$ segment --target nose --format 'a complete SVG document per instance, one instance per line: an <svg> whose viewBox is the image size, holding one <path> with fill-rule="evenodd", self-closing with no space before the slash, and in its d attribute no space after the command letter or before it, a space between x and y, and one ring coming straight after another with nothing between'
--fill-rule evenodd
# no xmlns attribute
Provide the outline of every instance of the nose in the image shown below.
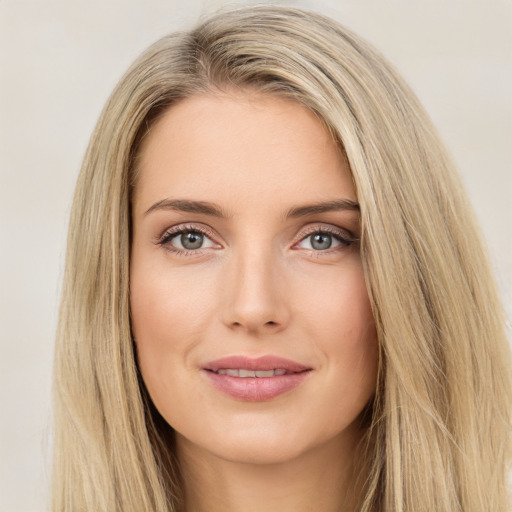
<svg viewBox="0 0 512 512"><path fill-rule="evenodd" d="M225 282L223 316L224 323L231 329L239 330L255 336L279 332L287 326L290 314L284 278L277 261L270 251L256 250L252 247L242 251L238 255L234 255L226 270L227 275Z"/></svg>

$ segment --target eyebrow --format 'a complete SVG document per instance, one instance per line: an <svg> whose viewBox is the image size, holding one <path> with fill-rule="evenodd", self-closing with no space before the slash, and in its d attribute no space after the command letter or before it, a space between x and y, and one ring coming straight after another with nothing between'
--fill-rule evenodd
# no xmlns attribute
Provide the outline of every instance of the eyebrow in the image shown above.
<svg viewBox="0 0 512 512"><path fill-rule="evenodd" d="M341 211L346 210L359 212L360 208L357 202L347 199L341 199L339 200L333 200L325 202L321 202L309 205L300 206L292 208L286 213L286 218L297 218L310 215L315 214L333 211Z"/></svg>
<svg viewBox="0 0 512 512"><path fill-rule="evenodd" d="M221 208L213 203L202 201L198 201L179 199L164 199L154 204L143 214L146 215L155 210L173 210L191 213L199 213L216 217L224 218L226 217Z"/></svg>
<svg viewBox="0 0 512 512"><path fill-rule="evenodd" d="M146 215L153 211L160 210L172 210L193 213L198 213L220 218L226 218L227 216L223 211L221 207L211 202L180 199L164 199L152 205L143 215ZM356 211L360 210L358 202L347 199L334 200L299 206L289 209L285 215L285 218L298 218L310 215L332 211L344 211L342 210Z"/></svg>

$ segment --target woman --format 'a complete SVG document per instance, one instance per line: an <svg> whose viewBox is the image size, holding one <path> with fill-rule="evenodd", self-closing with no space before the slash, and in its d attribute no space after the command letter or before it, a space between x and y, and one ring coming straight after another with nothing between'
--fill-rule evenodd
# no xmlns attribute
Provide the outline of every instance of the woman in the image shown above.
<svg viewBox="0 0 512 512"><path fill-rule="evenodd" d="M460 183L430 121L404 82L374 49L327 18L292 8L254 7L227 12L208 20L192 31L162 38L137 60L114 91L96 127L79 177L70 225L66 272L55 365L56 415L54 510L191 511L214 510L507 511L506 475L510 454L510 365L503 318L480 238Z"/></svg>

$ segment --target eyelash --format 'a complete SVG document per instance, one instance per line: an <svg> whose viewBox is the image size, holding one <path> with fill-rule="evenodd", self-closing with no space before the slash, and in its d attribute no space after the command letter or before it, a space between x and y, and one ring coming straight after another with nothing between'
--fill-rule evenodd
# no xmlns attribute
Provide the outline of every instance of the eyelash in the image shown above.
<svg viewBox="0 0 512 512"><path fill-rule="evenodd" d="M309 250L317 255L320 256L324 254L329 254L338 250L351 246L357 240L353 235L348 233L345 235L340 232L340 230L331 227L323 226L313 226L304 233L302 234L300 239L295 245L305 240L311 236L316 234L327 235L331 236L339 242L342 246L331 249L321 250Z"/></svg>
<svg viewBox="0 0 512 512"><path fill-rule="evenodd" d="M177 236L187 233L198 233L212 240L215 237L213 232L203 227L195 225L182 225L168 230L159 238L156 244L162 246L168 251L181 256L193 256L201 254L201 249L191 250L185 250L172 246L169 242ZM358 240L351 234L343 235L340 231L331 227L321 226L314 226L306 231L294 245L294 246L311 236L317 234L333 236L341 245L333 249L319 250L306 249L318 256L329 254L350 246Z"/></svg>
<svg viewBox="0 0 512 512"><path fill-rule="evenodd" d="M156 243L162 246L168 251L181 256L194 256L200 254L201 249L193 250L186 250L174 247L169 243L172 239L179 235L192 232L203 235L211 240L214 238L214 233L211 231L203 227L195 225L182 225L170 229L165 232Z"/></svg>

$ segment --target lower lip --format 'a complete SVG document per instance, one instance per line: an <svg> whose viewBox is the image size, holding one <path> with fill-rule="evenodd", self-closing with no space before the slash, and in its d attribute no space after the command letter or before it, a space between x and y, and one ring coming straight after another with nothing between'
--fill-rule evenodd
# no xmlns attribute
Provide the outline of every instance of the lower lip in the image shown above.
<svg viewBox="0 0 512 512"><path fill-rule="evenodd" d="M269 377L235 377L226 375L222 375L211 371L205 371L212 384L218 389L224 393L236 399L244 401L254 402L270 400L287 392L299 386L303 381L312 371L307 370L306 371L279 376Z"/></svg>

